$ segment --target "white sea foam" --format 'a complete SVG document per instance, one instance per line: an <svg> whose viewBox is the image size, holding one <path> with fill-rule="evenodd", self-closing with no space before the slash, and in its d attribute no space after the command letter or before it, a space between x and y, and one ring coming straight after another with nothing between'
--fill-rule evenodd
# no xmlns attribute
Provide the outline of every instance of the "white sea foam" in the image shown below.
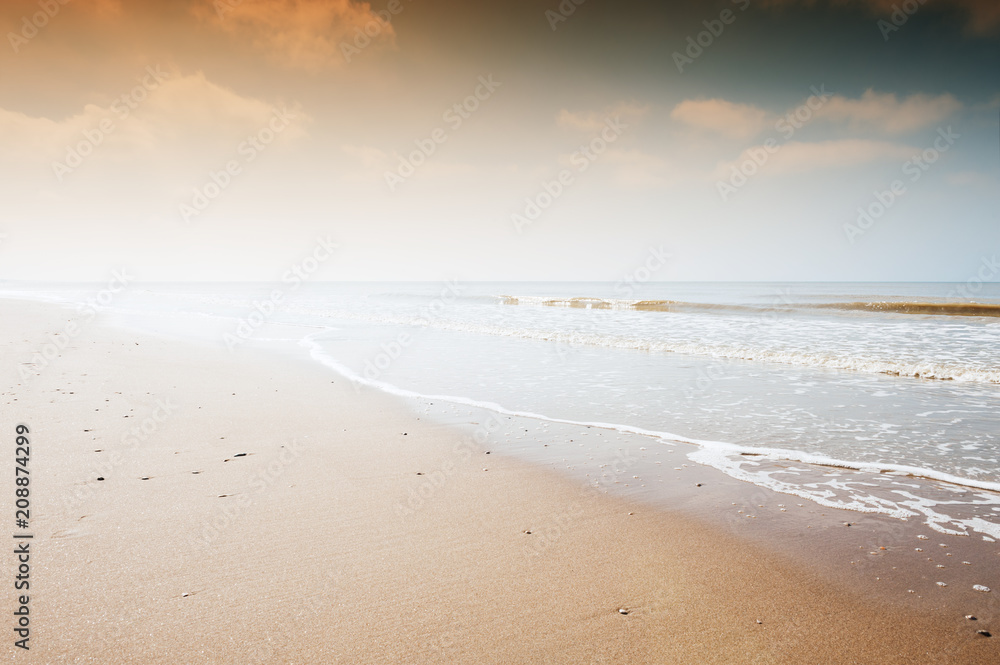
<svg viewBox="0 0 1000 665"><path fill-rule="evenodd" d="M307 349L313 359L353 382L404 398L444 402L485 409L499 414L570 425L603 429L653 438L667 444L684 443L699 447L687 455L692 461L716 468L732 477L780 492L804 498L825 506L867 513L878 513L902 519L922 515L929 526L942 533L963 534L970 530L1000 538L1000 525L979 518L957 519L932 510L935 505L1000 505L1000 495L983 494L980 500L947 502L935 501L902 491L895 492L904 498L896 501L871 494L863 494L859 486L826 482L827 490L816 483L795 483L775 478L773 472L752 472L744 468L748 454L755 461L791 461L805 464L839 468L874 475L892 474L898 477L918 477L991 493L1000 493L1000 482L975 480L919 466L842 460L819 454L778 448L745 446L727 442L699 439L673 433L614 423L557 418L534 412L507 408L497 403L460 396L422 393L406 389L381 380L364 378L328 354L316 339L325 333L319 332L304 337L299 344Z"/></svg>

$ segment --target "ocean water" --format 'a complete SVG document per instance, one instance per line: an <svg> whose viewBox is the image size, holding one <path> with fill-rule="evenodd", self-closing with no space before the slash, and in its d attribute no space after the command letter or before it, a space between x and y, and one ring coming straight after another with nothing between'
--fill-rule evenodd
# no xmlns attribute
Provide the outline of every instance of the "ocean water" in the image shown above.
<svg viewBox="0 0 1000 665"><path fill-rule="evenodd" d="M164 334L207 338L238 355L247 346L287 346L353 381L416 400L449 402L547 422L586 424L646 438L652 444L682 445L690 462L708 465L739 479L829 506L923 520L936 531L1000 538L1000 284L794 283L762 284L686 283L446 283L390 284L162 284L133 287L90 310L111 323ZM0 296L60 301L76 308L97 295L100 285L4 284Z"/></svg>

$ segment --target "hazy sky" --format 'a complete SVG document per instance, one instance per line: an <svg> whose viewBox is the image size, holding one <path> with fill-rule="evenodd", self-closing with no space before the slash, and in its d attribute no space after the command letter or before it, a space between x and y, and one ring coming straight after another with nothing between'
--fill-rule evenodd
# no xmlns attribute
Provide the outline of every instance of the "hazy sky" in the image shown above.
<svg viewBox="0 0 1000 665"><path fill-rule="evenodd" d="M992 0L753 0L670 3L598 0L524 0L504 2L301 0L4 0L0 13L0 279L102 280L124 266L142 280L270 280L313 251L318 236L329 236L341 246L315 279L619 280L661 247L671 255L656 280L965 280L1000 249L1000 5Z"/></svg>

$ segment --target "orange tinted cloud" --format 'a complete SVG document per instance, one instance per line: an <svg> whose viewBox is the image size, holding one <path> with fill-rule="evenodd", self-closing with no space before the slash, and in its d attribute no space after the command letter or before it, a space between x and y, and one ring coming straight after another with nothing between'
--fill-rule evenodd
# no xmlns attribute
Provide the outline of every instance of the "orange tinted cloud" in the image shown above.
<svg viewBox="0 0 1000 665"><path fill-rule="evenodd" d="M771 155L767 162L766 172L771 175L794 173L798 174L822 169L850 167L875 162L897 160L901 162L912 156L917 150L908 146L881 141L853 139L846 139L807 143L794 141L781 145L779 150ZM716 167L715 176L719 178L728 178L733 169L750 160L754 160L754 154L760 154L766 151L764 146L756 146L743 151L736 160L721 162Z"/></svg>
<svg viewBox="0 0 1000 665"><path fill-rule="evenodd" d="M637 120L648 112L649 107L632 102L621 102L601 112L594 111L572 112L563 108L557 115L556 120L558 126L576 131L591 133L601 130L609 118L619 117L626 120Z"/></svg>
<svg viewBox="0 0 1000 665"><path fill-rule="evenodd" d="M239 38L246 39L255 47L288 66L314 70L337 66L347 62L343 49L365 47L369 43L394 43L395 34L391 24L372 9L369 3L350 0L198 0L195 5L196 16Z"/></svg>
<svg viewBox="0 0 1000 665"><path fill-rule="evenodd" d="M303 127L311 119L296 105L273 104L237 93L210 81L200 72L188 75L163 72L160 82L151 82L149 87L137 86L106 105L86 104L82 110L67 118L36 117L0 107L0 134L7 137L0 149L0 173L6 178L13 178L29 163L51 164L65 159L69 150L83 143L90 143L78 152L94 153L94 158L86 160L88 171L110 160L124 164L154 158L162 168L200 172L219 155L229 154L244 137L266 127L272 116L279 112L296 120L283 134L283 139L295 139L305 134Z"/></svg>
<svg viewBox="0 0 1000 665"><path fill-rule="evenodd" d="M816 112L816 116L831 120L845 122L853 129L874 129L885 132L895 134L917 130L941 122L962 107L961 103L950 94L935 96L916 94L899 100L895 94L879 93L869 89L858 99L849 99L838 95L831 98Z"/></svg>
<svg viewBox="0 0 1000 665"><path fill-rule="evenodd" d="M715 132L731 138L744 139L753 137L761 132L767 121L767 113L761 109L750 105L733 103L722 99L708 99L706 100L686 100L677 105L670 114L672 118L690 126Z"/></svg>

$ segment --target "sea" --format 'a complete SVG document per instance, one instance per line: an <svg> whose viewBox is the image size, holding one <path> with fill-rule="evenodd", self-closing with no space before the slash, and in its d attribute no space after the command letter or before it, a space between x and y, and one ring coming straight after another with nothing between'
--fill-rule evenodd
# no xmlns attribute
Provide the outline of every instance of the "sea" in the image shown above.
<svg viewBox="0 0 1000 665"><path fill-rule="evenodd" d="M324 283L293 280L279 283L165 283L130 285L114 294L101 284L0 283L0 296L60 303L76 313L84 329L90 320L175 338L197 338L250 361L249 348L269 348L317 363L339 379L399 396L426 414L432 405L477 410L543 425L552 438L553 453L575 427L673 452L671 465L705 465L740 480L824 506L922 521L937 532L1000 539L1000 283L682 283L514 282Z"/></svg>

